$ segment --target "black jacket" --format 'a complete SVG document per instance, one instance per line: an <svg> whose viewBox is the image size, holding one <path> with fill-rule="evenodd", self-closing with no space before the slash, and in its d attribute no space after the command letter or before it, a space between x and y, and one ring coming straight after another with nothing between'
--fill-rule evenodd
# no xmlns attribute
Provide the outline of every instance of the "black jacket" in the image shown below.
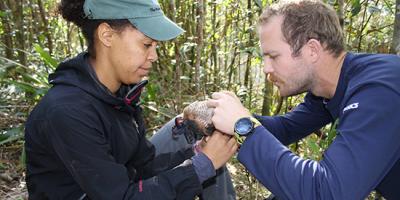
<svg viewBox="0 0 400 200"><path fill-rule="evenodd" d="M98 200L107 199L191 199L201 192L201 185L192 165L188 164L175 167L193 155L193 151L189 147L172 154L165 154L155 157L155 148L145 137L144 125L140 107L126 105L122 97L130 87L122 85L117 96L112 94L97 79L94 71L88 63L87 54L83 53L74 58L61 63L54 74L50 75L49 80L53 86L34 109L26 122L25 139L25 144L27 160L27 184L30 199L82 199L86 198Z"/></svg>

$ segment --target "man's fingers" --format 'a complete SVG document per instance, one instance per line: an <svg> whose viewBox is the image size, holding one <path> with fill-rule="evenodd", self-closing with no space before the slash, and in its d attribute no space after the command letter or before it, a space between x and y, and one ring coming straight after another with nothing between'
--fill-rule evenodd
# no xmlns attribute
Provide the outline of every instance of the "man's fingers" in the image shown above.
<svg viewBox="0 0 400 200"><path fill-rule="evenodd" d="M215 92L211 95L212 99L220 99L224 97L226 95L228 95L223 92Z"/></svg>
<svg viewBox="0 0 400 200"><path fill-rule="evenodd" d="M207 100L206 104L208 108L214 108L218 106L218 101L213 99L208 99L210 100Z"/></svg>
<svg viewBox="0 0 400 200"><path fill-rule="evenodd" d="M222 91L220 92L228 95L232 97L236 97L236 94L230 91Z"/></svg>

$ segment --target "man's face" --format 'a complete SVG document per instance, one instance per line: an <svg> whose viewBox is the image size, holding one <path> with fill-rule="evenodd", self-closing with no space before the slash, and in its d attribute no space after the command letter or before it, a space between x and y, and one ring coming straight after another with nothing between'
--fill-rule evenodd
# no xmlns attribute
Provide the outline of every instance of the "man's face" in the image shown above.
<svg viewBox="0 0 400 200"><path fill-rule="evenodd" d="M260 27L260 33L261 49L263 53L264 71L268 76L268 80L278 87L281 96L290 96L302 93L310 90L313 78L313 73L311 65L307 64L307 63L300 51L300 55L296 57L292 57L292 51L288 43L284 39L284 37L281 31L281 25L283 21L283 16L277 16L270 19L270 21Z"/></svg>

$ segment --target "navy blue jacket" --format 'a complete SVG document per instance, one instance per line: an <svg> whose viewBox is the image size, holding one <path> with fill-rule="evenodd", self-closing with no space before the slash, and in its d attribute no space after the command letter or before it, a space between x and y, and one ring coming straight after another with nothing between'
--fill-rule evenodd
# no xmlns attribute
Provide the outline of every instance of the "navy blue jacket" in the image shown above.
<svg viewBox="0 0 400 200"><path fill-rule="evenodd" d="M355 200L364 199L371 191L375 189L382 193L386 199L400 199L400 70L400 58L394 55L364 54L357 54L347 53L342 69L335 94L331 99L323 99L308 93L304 101L292 111L282 116L268 117L258 117L263 126L257 127L254 133L246 139L240 150L238 157L241 163L280 199L302 199L307 200L320 199ZM321 161L317 161L301 158L290 151L285 145L295 142L335 120L338 120L337 135L335 139L325 152Z"/></svg>
<svg viewBox="0 0 400 200"><path fill-rule="evenodd" d="M175 153L165 154L155 157L155 150L153 145L146 139L141 107L126 105L122 98L129 86L122 86L117 96L113 95L98 80L93 70L87 62L87 54L81 54L75 58L61 63L54 74L50 75L50 83L54 85L34 109L27 120L25 135L25 147L27 159L27 184L30 199L97 199L192 199L202 191L201 183L192 164L180 165L183 161L194 156L190 146Z"/></svg>

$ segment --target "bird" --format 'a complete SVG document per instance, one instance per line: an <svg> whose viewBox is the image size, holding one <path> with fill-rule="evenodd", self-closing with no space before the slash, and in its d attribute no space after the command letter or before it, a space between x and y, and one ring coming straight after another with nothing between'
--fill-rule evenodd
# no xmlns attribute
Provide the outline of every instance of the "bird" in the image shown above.
<svg viewBox="0 0 400 200"><path fill-rule="evenodd" d="M211 136L215 129L211 119L212 119L214 108L208 108L206 101L195 101L184 108L183 115L175 118L175 125L172 129L173 137L178 137L179 134L184 134L186 139L189 144L193 144L197 141L202 139L204 137Z"/></svg>

